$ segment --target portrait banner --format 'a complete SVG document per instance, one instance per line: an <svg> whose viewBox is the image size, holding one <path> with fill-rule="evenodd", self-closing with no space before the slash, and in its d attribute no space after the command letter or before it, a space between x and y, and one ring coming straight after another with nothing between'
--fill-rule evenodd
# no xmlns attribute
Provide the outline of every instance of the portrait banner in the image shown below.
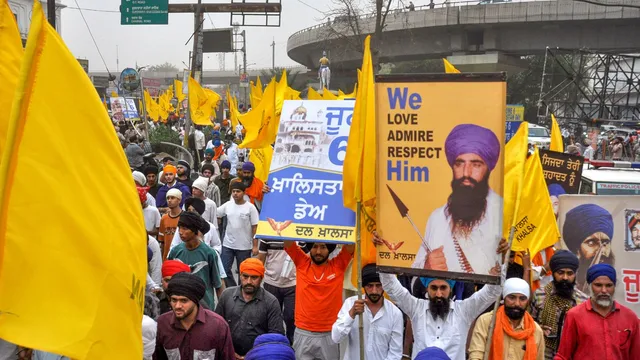
<svg viewBox="0 0 640 360"><path fill-rule="evenodd" d="M256 237L262 239L308 241L331 243L355 243L355 213L343 206L342 184L342 169L353 111L354 101L336 101L314 100L310 101L286 100L283 105L278 133L272 156L268 180L272 191L264 197Z"/></svg>
<svg viewBox="0 0 640 360"><path fill-rule="evenodd" d="M578 194L582 175L582 166L585 159L581 156L573 155L547 150L539 150L542 167L547 186L554 184L560 185L564 190L566 194Z"/></svg>
<svg viewBox="0 0 640 360"><path fill-rule="evenodd" d="M377 228L385 244L378 247L377 263L381 271L491 283L499 283L499 277L490 275L490 270L498 265L501 259L496 252L502 233L503 181L505 132L506 86L505 73L461 74L393 75L376 77L376 100L378 153Z"/></svg>
<svg viewBox="0 0 640 360"><path fill-rule="evenodd" d="M580 262L576 278L576 288L588 294L590 290L586 280L586 273L590 266L599 263L608 263L615 267L617 280L614 299L621 304L630 308L640 316L640 196L584 195L562 195L560 199L558 219L562 237L560 247L569 250L579 257Z"/></svg>

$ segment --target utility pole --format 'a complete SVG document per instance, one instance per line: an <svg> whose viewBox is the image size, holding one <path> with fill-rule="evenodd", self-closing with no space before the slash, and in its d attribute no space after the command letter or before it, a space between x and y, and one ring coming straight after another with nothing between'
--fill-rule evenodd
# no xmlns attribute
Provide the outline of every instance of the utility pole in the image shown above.
<svg viewBox="0 0 640 360"><path fill-rule="evenodd" d="M275 70L275 39L273 39L273 41L271 45L272 49L272 70Z"/></svg>
<svg viewBox="0 0 640 360"><path fill-rule="evenodd" d="M247 64L247 60L246 39L246 34L244 29L241 33L241 35L243 39L243 45L242 49L243 55L243 64L244 74L248 77ZM244 103L245 113L248 109L248 87L244 87Z"/></svg>
<svg viewBox="0 0 640 360"><path fill-rule="evenodd" d="M47 0L47 8L48 20L51 26L57 31L56 26L56 17L55 0Z"/></svg>
<svg viewBox="0 0 640 360"><path fill-rule="evenodd" d="M198 2L194 16L193 52L190 75L199 83L201 83L203 48L203 42L202 27L204 20L204 14L202 11L202 0L198 0ZM187 113L185 117L185 127L184 144L185 148L189 149L189 138L191 125L190 110L190 106L188 105ZM196 156L198 156L197 151L196 152Z"/></svg>

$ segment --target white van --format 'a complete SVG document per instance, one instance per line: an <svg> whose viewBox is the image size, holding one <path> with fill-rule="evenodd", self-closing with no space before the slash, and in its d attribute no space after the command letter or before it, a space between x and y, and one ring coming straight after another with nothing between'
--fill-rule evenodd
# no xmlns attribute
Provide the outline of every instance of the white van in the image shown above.
<svg viewBox="0 0 640 360"><path fill-rule="evenodd" d="M548 129L544 127L529 123L528 128L529 133L528 136L528 143L531 145L536 145L540 149L548 150L550 146L551 139L550 137L550 133Z"/></svg>
<svg viewBox="0 0 640 360"><path fill-rule="evenodd" d="M594 160L589 164L583 166L582 178L579 193L583 194L602 195L640 195L640 163L634 162L598 160Z"/></svg>

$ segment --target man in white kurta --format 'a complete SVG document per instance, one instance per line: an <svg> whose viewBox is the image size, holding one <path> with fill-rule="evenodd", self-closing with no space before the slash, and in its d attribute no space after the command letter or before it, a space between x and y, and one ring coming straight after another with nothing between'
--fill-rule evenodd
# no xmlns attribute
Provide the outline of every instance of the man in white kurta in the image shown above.
<svg viewBox="0 0 640 360"><path fill-rule="evenodd" d="M357 296L353 296L345 300L336 320L332 327L331 335L333 342L338 343L347 338L344 360L360 360L360 350L358 313L363 315L363 324L365 359L370 360L398 360L402 359L403 327L403 314L391 301L384 299L384 291L381 286L380 278L376 270L376 264L369 264L362 269L362 283L367 300L359 300Z"/></svg>
<svg viewBox="0 0 640 360"><path fill-rule="evenodd" d="M452 169L452 191L446 203L432 212L427 222L425 233L425 241L432 252L428 254L425 243L421 244L412 267L436 270L474 274L486 274L499 262L499 255L494 252L502 236L502 198L489 187L489 179L492 171L498 163L501 145L495 134L489 129L473 124L459 124L451 131L445 141L445 153L448 163Z"/></svg>

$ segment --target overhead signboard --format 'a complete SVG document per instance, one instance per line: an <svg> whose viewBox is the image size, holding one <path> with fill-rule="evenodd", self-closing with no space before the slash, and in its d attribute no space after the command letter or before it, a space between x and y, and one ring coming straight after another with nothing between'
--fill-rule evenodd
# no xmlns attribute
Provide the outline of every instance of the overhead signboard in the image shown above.
<svg viewBox="0 0 640 360"><path fill-rule="evenodd" d="M224 29L215 29L203 30L203 53L219 53L234 52L233 39L233 28L226 28Z"/></svg>
<svg viewBox="0 0 640 360"><path fill-rule="evenodd" d="M120 13L121 11L121 25L155 25L157 24L164 25L168 24L168 0L121 0Z"/></svg>

